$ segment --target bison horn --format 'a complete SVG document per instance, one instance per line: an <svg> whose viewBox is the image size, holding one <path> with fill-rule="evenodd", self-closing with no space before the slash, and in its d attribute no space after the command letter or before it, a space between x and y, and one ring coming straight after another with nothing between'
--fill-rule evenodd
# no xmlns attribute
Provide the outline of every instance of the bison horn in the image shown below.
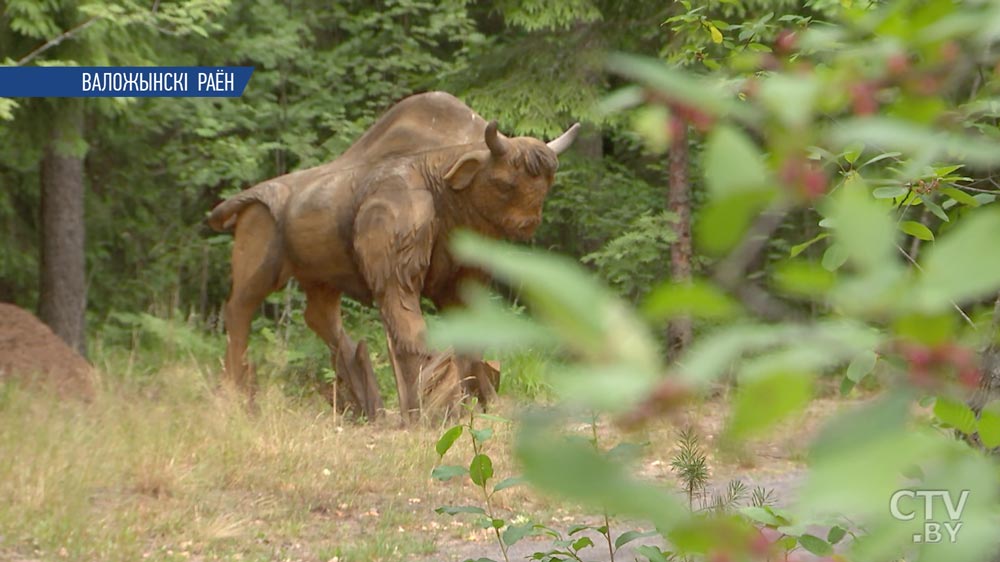
<svg viewBox="0 0 1000 562"><path fill-rule="evenodd" d="M546 145L558 155L567 149L573 143L579 132L580 127L580 123L575 123L560 136L546 144Z"/></svg>
<svg viewBox="0 0 1000 562"><path fill-rule="evenodd" d="M496 156L501 156L507 152L507 147L504 140L498 135L498 123L494 120L488 123L485 133L485 141L491 152Z"/></svg>

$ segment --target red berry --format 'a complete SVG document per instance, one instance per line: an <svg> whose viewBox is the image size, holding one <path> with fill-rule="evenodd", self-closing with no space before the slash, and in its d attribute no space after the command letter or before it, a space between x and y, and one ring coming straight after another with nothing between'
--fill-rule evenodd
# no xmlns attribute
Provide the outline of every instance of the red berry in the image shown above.
<svg viewBox="0 0 1000 562"><path fill-rule="evenodd" d="M927 369L935 359L934 353L925 346L912 344L906 347L903 351L904 357L912 369Z"/></svg>
<svg viewBox="0 0 1000 562"><path fill-rule="evenodd" d="M797 35L793 30L785 29L779 32L775 40L775 51L780 54L787 54L791 52L796 48L797 42Z"/></svg>
<svg viewBox="0 0 1000 562"><path fill-rule="evenodd" d="M879 105L876 99L876 89L873 84L866 82L860 82L851 86L850 91L853 113L860 116L872 115L878 111Z"/></svg>
<svg viewBox="0 0 1000 562"><path fill-rule="evenodd" d="M904 74L910 69L910 63L908 57L903 53L898 53L898 52L889 56L886 62L887 69L892 76L899 76Z"/></svg>
<svg viewBox="0 0 1000 562"><path fill-rule="evenodd" d="M779 176L786 185L792 187L809 200L814 200L825 194L828 186L827 176L820 167L802 157L793 157L786 160L780 169Z"/></svg>
<svg viewBox="0 0 1000 562"><path fill-rule="evenodd" d="M920 388L931 388L935 386L935 380L931 375L929 370L925 368L919 368L911 367L908 373L910 382L914 386Z"/></svg>
<svg viewBox="0 0 1000 562"><path fill-rule="evenodd" d="M960 369L958 375L958 380L961 385L969 389L975 389L979 387L981 379L981 374L979 369L973 365L965 368Z"/></svg>
<svg viewBox="0 0 1000 562"><path fill-rule="evenodd" d="M751 77L744 82L742 87L741 92L746 98L751 98L755 97L759 90L759 81L755 78Z"/></svg>
<svg viewBox="0 0 1000 562"><path fill-rule="evenodd" d="M695 107L680 103L675 103L670 107L676 116L686 123L690 124L701 132L705 132L710 129L714 122L714 118L710 115Z"/></svg>
<svg viewBox="0 0 1000 562"><path fill-rule="evenodd" d="M941 81L936 76L926 75L918 79L914 85L916 92L922 95L928 96L935 95L941 89Z"/></svg>
<svg viewBox="0 0 1000 562"><path fill-rule="evenodd" d="M780 538L781 533L773 529L765 527L752 535L750 541L748 549L751 554L757 557L764 557L771 553L773 543ZM774 532L765 534L765 530ZM776 533L776 537L772 539L773 533Z"/></svg>
<svg viewBox="0 0 1000 562"><path fill-rule="evenodd" d="M956 60L961 52L960 46L954 41L949 41L942 44L938 51L943 63L951 63Z"/></svg>
<svg viewBox="0 0 1000 562"><path fill-rule="evenodd" d="M777 58L773 54L769 53L764 53L759 59L759 66L761 70L778 70L781 66Z"/></svg>
<svg viewBox="0 0 1000 562"><path fill-rule="evenodd" d="M960 368L970 364L972 361L971 352L965 347L950 342L940 344L931 351L932 357L932 361L939 364L950 365Z"/></svg>
<svg viewBox="0 0 1000 562"><path fill-rule="evenodd" d="M801 184L802 190L807 199L812 200L818 199L826 193L828 185L826 176L821 170L814 166L809 166L803 173Z"/></svg>
<svg viewBox="0 0 1000 562"><path fill-rule="evenodd" d="M728 552L722 551L716 551L708 554L708 562L732 562L732 556Z"/></svg>

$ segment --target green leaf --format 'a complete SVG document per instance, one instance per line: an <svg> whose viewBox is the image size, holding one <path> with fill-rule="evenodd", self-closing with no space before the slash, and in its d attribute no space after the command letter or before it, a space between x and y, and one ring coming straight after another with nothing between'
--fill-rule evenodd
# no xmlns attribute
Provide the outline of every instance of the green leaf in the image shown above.
<svg viewBox="0 0 1000 562"><path fill-rule="evenodd" d="M620 112L640 105L645 102L645 95L642 87L635 85L629 85L614 91L601 100L598 106L598 113L602 115L608 115Z"/></svg>
<svg viewBox="0 0 1000 562"><path fill-rule="evenodd" d="M1000 213L990 208L985 208L970 214L927 250L922 261L922 270L917 287L917 302L927 311L950 307L952 302L959 303L993 294L1000 286L1000 259L989 259L995 250L997 241L1000 237Z"/></svg>
<svg viewBox="0 0 1000 562"><path fill-rule="evenodd" d="M468 470L464 467L451 465L441 465L443 466L438 466L433 469L431 474L432 478L442 481L446 481L457 476L466 475Z"/></svg>
<svg viewBox="0 0 1000 562"><path fill-rule="evenodd" d="M989 167L1000 163L1000 143L993 139L980 135L951 133L899 119L877 116L842 120L833 130L832 141L841 146L860 141L871 146L889 147L907 154L920 154L927 158L939 160L960 160L967 163L984 167Z"/></svg>
<svg viewBox="0 0 1000 562"><path fill-rule="evenodd" d="M764 104L770 110L789 127L795 129L807 126L813 118L816 101L821 92L821 85L815 74L790 74L774 73L760 85L760 96Z"/></svg>
<svg viewBox="0 0 1000 562"><path fill-rule="evenodd" d="M486 513L483 508L475 506L442 506L435 509L438 514L445 514L453 516L457 514L466 513L472 514L485 515Z"/></svg>
<svg viewBox="0 0 1000 562"><path fill-rule="evenodd" d="M947 396L938 396L935 401L934 411L935 416L944 423L968 435L970 435L976 431L976 418L970 407L964 403L960 401Z"/></svg>
<svg viewBox="0 0 1000 562"><path fill-rule="evenodd" d="M435 448L440 458L443 457L461 435L463 430L462 425L456 425L447 430L438 441Z"/></svg>
<svg viewBox="0 0 1000 562"><path fill-rule="evenodd" d="M709 136L706 142L704 161L705 177L710 196L714 198L722 198L738 193L764 190L769 187L768 176L762 153L742 131L730 126L719 126Z"/></svg>
<svg viewBox="0 0 1000 562"><path fill-rule="evenodd" d="M534 528L533 524L525 524L523 525L511 525L502 533L502 539L505 545L510 546L515 544L525 537L533 534Z"/></svg>
<svg viewBox="0 0 1000 562"><path fill-rule="evenodd" d="M476 418L494 422L499 423L507 424L511 424L513 422L509 419L501 416L479 412L478 411L475 415Z"/></svg>
<svg viewBox="0 0 1000 562"><path fill-rule="evenodd" d="M821 266L829 272L833 272L842 267L849 257L848 254L841 245L834 243L829 246L825 251L821 259Z"/></svg>
<svg viewBox="0 0 1000 562"><path fill-rule="evenodd" d="M870 327L854 322L832 321L819 321L808 327L794 324L774 325L752 323L731 325L713 331L696 340L686 354L681 378L700 385L731 372L734 363L742 364L744 371L751 371L749 361L740 359L746 355L776 349L776 353L768 354L764 362L758 362L754 370L758 373L766 373L777 365L784 371L794 370L807 362L814 369L824 369L832 366L836 362L849 360L865 349L874 349L879 345L880 337Z"/></svg>
<svg viewBox="0 0 1000 562"><path fill-rule="evenodd" d="M436 347L452 347L459 350L479 353L487 349L494 351L517 350L529 347L549 347L554 345L556 341L555 335L548 329L527 317L515 314L507 307L502 306L493 300L485 290L479 287L466 287L464 292L466 307L449 309L435 322L429 324L429 341Z"/></svg>
<svg viewBox="0 0 1000 562"><path fill-rule="evenodd" d="M846 253L849 260L857 267L867 270L875 270L887 267L892 264L895 257L895 226L881 205L872 200L864 186L863 180L857 178L847 182L832 198L826 215L833 219L836 242Z"/></svg>
<svg viewBox="0 0 1000 562"><path fill-rule="evenodd" d="M469 432L478 443L483 443L487 441L494 436L494 430L488 427L481 429L473 429Z"/></svg>
<svg viewBox="0 0 1000 562"><path fill-rule="evenodd" d="M899 316L893 324L893 329L898 336L929 346L936 346L955 338L958 327L958 320L952 309L934 314L907 314Z"/></svg>
<svg viewBox="0 0 1000 562"><path fill-rule="evenodd" d="M824 232L805 242L796 245L791 248L790 253L790 257L795 257L802 253L806 249L817 242L826 238L830 235L828 234L830 233Z"/></svg>
<svg viewBox="0 0 1000 562"><path fill-rule="evenodd" d="M823 267L819 263L795 260L781 263L776 267L773 279L778 289L788 294L808 296L823 296L833 288L836 282L836 275Z"/></svg>
<svg viewBox="0 0 1000 562"><path fill-rule="evenodd" d="M863 168L871 164L884 160L898 157L903 154L899 152L886 152L888 153L883 153L876 156L863 163L859 168Z"/></svg>
<svg viewBox="0 0 1000 562"><path fill-rule="evenodd" d="M714 115L723 114L742 114L747 112L734 103L729 94L720 87L718 82L698 77L666 65L662 60L653 58L620 53L611 53L606 59L605 63L609 71L637 81L664 94L669 98Z"/></svg>
<svg viewBox="0 0 1000 562"><path fill-rule="evenodd" d="M562 437L562 422L545 414L537 414L525 418L516 442L516 453L524 468L524 474L533 484L554 494L558 494L593 507L650 521L658 528L670 528L688 517L687 509L674 494L652 483L635 478L624 466L595 451L590 443L569 441Z"/></svg>
<svg viewBox="0 0 1000 562"><path fill-rule="evenodd" d="M620 442L607 452L608 458L618 462L626 463L631 462L639 458L644 448L648 446L648 442L641 444L626 442Z"/></svg>
<svg viewBox="0 0 1000 562"><path fill-rule="evenodd" d="M708 23L707 26L709 30L711 38L714 43L718 44L723 42L723 36L719 29L712 23Z"/></svg>
<svg viewBox="0 0 1000 562"><path fill-rule="evenodd" d="M584 548L591 547L594 545L593 540L589 537L584 536L576 540L571 546L574 551L578 551Z"/></svg>
<svg viewBox="0 0 1000 562"><path fill-rule="evenodd" d="M827 556L833 553L833 549L829 542L810 534L802 534L798 540L802 547L809 552L818 556Z"/></svg>
<svg viewBox="0 0 1000 562"><path fill-rule="evenodd" d="M910 191L907 188L899 186L891 186L889 187L880 187L873 190L872 195L877 199L892 199L904 196Z"/></svg>
<svg viewBox="0 0 1000 562"><path fill-rule="evenodd" d="M650 390L660 378L661 374L651 370L639 370L636 366L621 362L608 365L594 364L576 364L563 366L555 365L549 368L547 377L556 393L567 402L591 409L616 413L623 413L648 396Z"/></svg>
<svg viewBox="0 0 1000 562"><path fill-rule="evenodd" d="M649 531L643 532L632 530L621 534L617 538L614 543L614 546L616 550L629 543L640 538L658 535L657 531Z"/></svg>
<svg viewBox="0 0 1000 562"><path fill-rule="evenodd" d="M877 361L877 354L872 351L866 351L857 355L851 362L848 367L846 374L848 379L855 383L859 382L873 370Z"/></svg>
<svg viewBox="0 0 1000 562"><path fill-rule="evenodd" d="M490 240L466 232L453 235L453 247L456 257L468 264L478 266L493 273L496 278L520 289L520 294L531 307L534 316L545 323L553 333L558 334L565 345L585 358L604 361L616 361L638 367L637 371L651 372L659 369L660 359L657 347L647 328L616 295L593 278L580 263L568 257L526 249ZM506 337L501 331L493 330L498 338Z"/></svg>
<svg viewBox="0 0 1000 562"><path fill-rule="evenodd" d="M945 211L936 203L929 199L926 198L922 200L923 205L933 214L945 222L950 222L950 219Z"/></svg>
<svg viewBox="0 0 1000 562"><path fill-rule="evenodd" d="M765 507L751 506L740 508L740 512L752 520L767 526L776 527L788 526L790 523L787 519L773 512L774 511Z"/></svg>
<svg viewBox="0 0 1000 562"><path fill-rule="evenodd" d="M700 281L679 284L673 283L663 284L653 290L646 299L642 310L650 319L668 319L683 316L716 319L728 317L737 312L739 308L733 300L714 285Z"/></svg>
<svg viewBox="0 0 1000 562"><path fill-rule="evenodd" d="M494 486L493 491L495 493L506 489L524 484L526 480L523 476L513 476L505 479L501 481Z"/></svg>
<svg viewBox="0 0 1000 562"><path fill-rule="evenodd" d="M831 527L828 533L827 540L830 544L836 544L840 542L845 536L847 532L844 528L836 525Z"/></svg>
<svg viewBox="0 0 1000 562"><path fill-rule="evenodd" d="M956 188L947 186L940 188L940 192L950 197L958 202L971 207L980 207L980 202L970 195Z"/></svg>
<svg viewBox="0 0 1000 562"><path fill-rule="evenodd" d="M995 400L983 407L980 416L978 423L978 432L980 439L985 446L989 448L994 448L1000 446L1000 401Z"/></svg>
<svg viewBox="0 0 1000 562"><path fill-rule="evenodd" d="M766 207L774 193L758 191L737 194L721 199L711 200L698 215L695 225L695 237L699 247L710 255L721 255L735 247L743 238L752 221Z"/></svg>
<svg viewBox="0 0 1000 562"><path fill-rule="evenodd" d="M839 391L841 396L848 396L853 389L856 385L856 383L848 378L846 377L841 380Z"/></svg>
<svg viewBox="0 0 1000 562"><path fill-rule="evenodd" d="M487 481L493 476L493 468L491 458L484 454L477 454L470 463L469 470L470 477L475 484L479 486L484 486Z"/></svg>
<svg viewBox="0 0 1000 562"><path fill-rule="evenodd" d="M843 155L845 160L850 164L854 164L865 148L863 143L857 143L856 144L849 146L845 151Z"/></svg>
<svg viewBox="0 0 1000 562"><path fill-rule="evenodd" d="M665 107L657 105L645 105L633 111L631 117L632 129L640 135L653 152L662 153L668 150L670 143L670 129L669 124L671 117L669 110Z"/></svg>
<svg viewBox="0 0 1000 562"><path fill-rule="evenodd" d="M921 240L930 241L934 241L934 236L932 232L928 227L921 223L916 221L904 221L899 224L899 229L903 232Z"/></svg>
<svg viewBox="0 0 1000 562"><path fill-rule="evenodd" d="M741 438L760 433L790 415L800 411L808 404L813 392L813 381L811 376L801 373L779 371L763 374L741 382L730 423L730 433L733 437Z"/></svg>
<svg viewBox="0 0 1000 562"><path fill-rule="evenodd" d="M634 549L636 554L646 557L649 562L670 562L675 559L671 553L662 551L661 549L655 546L647 545L640 545Z"/></svg>

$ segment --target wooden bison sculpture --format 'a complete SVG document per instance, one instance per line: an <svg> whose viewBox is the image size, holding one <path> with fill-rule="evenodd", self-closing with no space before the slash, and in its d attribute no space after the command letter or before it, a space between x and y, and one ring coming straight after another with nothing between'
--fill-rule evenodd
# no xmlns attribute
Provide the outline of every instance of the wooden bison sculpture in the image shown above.
<svg viewBox="0 0 1000 562"><path fill-rule="evenodd" d="M366 348L344 332L340 312L341 295L378 307L384 326L404 420L414 420L437 388L446 388L433 400L447 403L471 392L486 400L492 396L500 374L479 360L429 351L424 343L425 325L419 299L427 297L440 309L458 304L458 288L463 279L481 275L457 263L449 254L449 233L461 227L495 238L527 240L540 224L543 202L558 166L557 156L571 145L580 125L576 125L548 144L530 137L507 138L457 98L441 91L410 96L389 109L356 143L334 161L262 182L218 204L207 221L216 231L234 230L231 292L223 313L227 332L226 380L253 396L255 381L246 353L252 317L263 300L294 276L307 296L306 324L328 344L337 379L324 392L341 409L374 418L384 409Z"/></svg>

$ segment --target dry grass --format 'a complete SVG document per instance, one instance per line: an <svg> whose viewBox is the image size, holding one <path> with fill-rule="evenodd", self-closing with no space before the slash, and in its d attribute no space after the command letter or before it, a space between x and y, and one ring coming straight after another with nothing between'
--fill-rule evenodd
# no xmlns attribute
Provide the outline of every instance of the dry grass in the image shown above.
<svg viewBox="0 0 1000 562"><path fill-rule="evenodd" d="M50 396L5 386L0 399L0 558L58 560L330 560L404 559L434 551L435 530L427 526L428 519L447 529L450 522L432 512L437 505L472 500L474 491L462 484L437 484L428 478L437 459L433 447L441 428L398 429L393 420L365 426L345 425L320 401L295 402L271 387L261 393L256 414L249 415L238 401L216 394L196 367L171 367L162 371L155 386L105 389L92 404L61 402ZM498 471L513 469L502 444L510 439L507 430L499 430L494 452ZM454 452L457 461L469 453L461 443Z"/></svg>
<svg viewBox="0 0 1000 562"><path fill-rule="evenodd" d="M270 560L337 561L415 560L435 553L435 548L483 535L469 522L432 513L438 505L476 503L478 491L466 482L434 483L428 475L438 459L432 447L444 426L399 430L394 419L367 426L343 425L321 401L294 401L273 388L263 389L256 414L248 414L239 402L217 394L198 367L175 366L162 369L155 384L104 389L93 403L61 402L47 395L0 385L0 559L100 561L172 560ZM564 523L572 509L515 487L498 496L499 508ZM666 422L630 439L651 441L641 472L652 478L668 480L674 431ZM517 473L509 451L511 429L501 426L488 446L499 479ZM795 465L795 439L764 445L762 463ZM705 407L690 414L705 435L717 434L721 408ZM471 448L464 438L449 455L448 463L461 464L471 458ZM720 474L740 471L739 462L717 458ZM608 446L622 438L615 430L602 426L601 438Z"/></svg>

